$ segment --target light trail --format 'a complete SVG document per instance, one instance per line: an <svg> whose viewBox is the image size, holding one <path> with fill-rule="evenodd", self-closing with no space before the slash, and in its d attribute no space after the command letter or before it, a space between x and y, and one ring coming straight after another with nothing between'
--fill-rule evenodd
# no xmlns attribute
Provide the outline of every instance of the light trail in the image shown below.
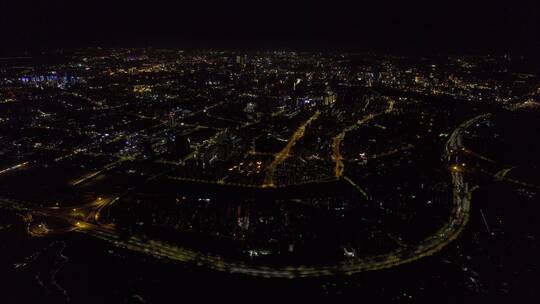
<svg viewBox="0 0 540 304"><path fill-rule="evenodd" d="M336 178L341 178L344 172L345 168L343 161L343 157L341 154L340 148L341 144L345 137L347 133L361 126L383 114L387 114L393 112L394 108L395 101L389 99L388 107L384 112L375 114L369 114L365 116L352 125L348 126L337 135L333 138L333 142L332 146L333 156L335 163L335 168L334 170ZM364 109L368 106L369 100Z"/></svg>
<svg viewBox="0 0 540 304"><path fill-rule="evenodd" d="M146 241L136 236L121 238L118 232L114 229L79 221L74 223L79 228L74 231L80 232L110 242L115 246L157 257L183 262L194 262L198 265L207 267L215 270L271 278L291 278L324 276L340 274L350 274L393 267L418 260L436 253L458 237L468 222L470 210L470 192L475 189L469 190L460 173L452 172L452 178L454 189L453 207L447 224L415 246L404 248L385 254L357 258L332 264L315 266L307 265L299 265L278 267L253 265L242 261L232 261L215 255L205 254L191 249L153 240Z"/></svg>
<svg viewBox="0 0 540 304"><path fill-rule="evenodd" d="M96 224L79 220L67 215L52 214L50 210L34 210L12 201L0 200L0 207L6 207L17 210L26 210L37 214L52 216L63 219L74 227L74 231L82 233L109 242L115 246L160 258L166 258L174 261L191 262L214 270L273 278L290 278L324 276L342 274L350 275L355 273L388 268L412 262L437 253L458 237L466 226L469 219L471 194L477 187L470 188L464 180L462 170L451 170L452 186L453 197L448 221L434 233L418 243L383 254L363 257L357 257L329 264L317 265L296 265L282 266L256 265L238 260L226 259L220 256L205 253L167 243L154 240L146 240L136 235L124 237L113 227L102 224ZM447 148L461 148L463 130L469 121L457 127L447 143Z"/></svg>
<svg viewBox="0 0 540 304"><path fill-rule="evenodd" d="M448 222L435 233L425 239L415 246L400 249L390 253L354 259L329 265L312 266L300 265L282 267L260 266L251 265L240 261L229 261L217 256L194 252L193 250L154 241L142 245L135 236L126 240L118 240L117 236L109 233L84 230L84 232L112 242L117 246L160 257L166 257L172 260L185 261L193 261L212 269L265 277L286 278L324 276L338 274L351 274L359 272L388 268L415 261L438 252L459 236L469 220L471 194L474 189L470 189L464 181L462 173L458 171L451 171L453 190L453 202ZM463 130L458 127L457 131Z"/></svg>
<svg viewBox="0 0 540 304"><path fill-rule="evenodd" d="M370 158L371 159L377 159L387 157L398 153L401 152L413 149L415 148L415 146L411 144L406 144L408 145L405 145L395 149L377 154L372 155Z"/></svg>
<svg viewBox="0 0 540 304"><path fill-rule="evenodd" d="M343 179L345 180L361 193L366 199L370 199L369 198L368 194L364 190L348 177L343 175Z"/></svg>
<svg viewBox="0 0 540 304"><path fill-rule="evenodd" d="M326 276L340 274L352 274L361 272L388 268L415 261L427 256L433 255L457 238L468 222L470 210L470 192L467 185L463 180L463 176L458 172L452 172L452 181L454 189L454 196L451 213L448 222L434 234L428 237L415 246L411 246L384 254L351 259L332 264L314 266L310 265L297 265L277 267L266 265L254 265L246 262L226 259L220 256L208 254L175 245L154 240L145 240L137 236L123 237L114 227L102 224L96 224L77 219L67 215L55 214L48 210L32 210L13 201L0 200L0 206L12 209L29 211L37 214L51 216L65 220L73 226L73 231L81 233L109 242L115 246L160 258L166 258L174 261L187 262L194 262L198 265L221 271L273 278L288 278Z"/></svg>
<svg viewBox="0 0 540 304"><path fill-rule="evenodd" d="M263 185L263 187L275 187L274 178L274 174L276 167L285 161L289 156L291 148L295 145L298 140L303 137L307 126L319 117L320 111L317 110L314 114L301 125L298 128L293 134L289 140L286 146L279 152L274 155L274 160L269 165L266 170L267 172Z"/></svg>
<svg viewBox="0 0 540 304"><path fill-rule="evenodd" d="M345 167L341 153L340 148L341 144L345 137L347 133L368 122L375 118L378 115L369 114L356 122L356 123L346 128L336 136L333 138L333 142L332 146L333 156L335 163L335 177L339 179L342 177Z"/></svg>
<svg viewBox="0 0 540 304"><path fill-rule="evenodd" d="M510 178L500 176L484 169L480 168L474 168L477 170L485 174L494 178L495 180L502 181L522 186L528 188L536 189L540 189L540 185L534 184L527 182Z"/></svg>
<svg viewBox="0 0 540 304"><path fill-rule="evenodd" d="M96 177L117 167L122 163L130 159L131 158L122 158L120 159L107 165L103 168L101 170L97 171L85 176L78 180L72 182L71 185L76 186L77 186L90 180Z"/></svg>
<svg viewBox="0 0 540 304"><path fill-rule="evenodd" d="M16 170L23 167L27 166L30 163L27 161L22 163L21 163L8 168L4 169L0 171L0 175L2 175L9 172Z"/></svg>

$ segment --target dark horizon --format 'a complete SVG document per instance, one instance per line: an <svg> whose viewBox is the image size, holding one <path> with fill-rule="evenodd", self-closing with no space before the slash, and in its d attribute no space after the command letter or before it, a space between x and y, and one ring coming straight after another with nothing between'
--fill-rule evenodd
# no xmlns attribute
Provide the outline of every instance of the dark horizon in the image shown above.
<svg viewBox="0 0 540 304"><path fill-rule="evenodd" d="M467 3L463 1L446 1L434 4L381 2L358 5L329 3L321 4L244 3L232 4L201 3L197 4L171 3L159 1L144 5L119 1L109 4L100 1L82 4L59 0L42 3L2 3L2 11L7 12L0 22L3 39L1 50L4 54L69 48L100 47L158 47L199 49L203 48L222 49L280 49L366 51L433 54L442 53L473 54L513 54L534 55L540 50L538 38L539 31L538 4L528 1L510 7L501 1Z"/></svg>

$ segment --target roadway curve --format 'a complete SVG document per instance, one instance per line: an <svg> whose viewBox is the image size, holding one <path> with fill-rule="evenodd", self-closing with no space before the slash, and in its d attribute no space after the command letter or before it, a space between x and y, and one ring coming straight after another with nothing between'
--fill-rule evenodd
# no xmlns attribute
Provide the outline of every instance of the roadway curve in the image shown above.
<svg viewBox="0 0 540 304"><path fill-rule="evenodd" d="M187 248L153 240L146 240L138 236L123 237L113 226L81 221L68 215L62 216L46 210L32 210L22 204L7 200L0 200L0 207L27 211L42 215L52 216L63 219L75 227L74 231L86 234L109 242L116 246L160 258L165 258L176 261L189 262L212 269L221 271L273 278L289 278L322 276L340 274L352 274L360 272L388 268L412 262L434 254L438 252L459 236L469 220L471 192L473 191L464 180L462 170L451 170L453 193L452 207L447 223L432 235L423 240L417 245L403 248L389 253L365 257L352 258L342 262L324 265L298 265L283 267L277 267L257 265L226 259L219 256L207 254ZM448 158L452 150L462 148L462 134L464 130L477 121L483 119L486 115L481 115L463 123L454 130L446 145L447 149L446 153Z"/></svg>

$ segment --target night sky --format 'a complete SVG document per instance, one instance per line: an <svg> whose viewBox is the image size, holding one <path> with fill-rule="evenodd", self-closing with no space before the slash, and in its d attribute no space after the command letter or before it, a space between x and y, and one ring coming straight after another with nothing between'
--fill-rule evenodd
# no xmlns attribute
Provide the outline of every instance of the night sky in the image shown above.
<svg viewBox="0 0 540 304"><path fill-rule="evenodd" d="M143 46L197 48L259 48L274 49L279 48L341 50L372 50L389 52L514 53L534 54L540 50L540 11L538 1L476 1L472 0L438 1L315 1L309 3L293 1L223 1L219 3L207 1L148 1L144 4L139 4L134 1L79 1L45 0L39 1L1 0L1 21L2 51L48 49L93 46ZM353 5L348 2L362 3Z"/></svg>

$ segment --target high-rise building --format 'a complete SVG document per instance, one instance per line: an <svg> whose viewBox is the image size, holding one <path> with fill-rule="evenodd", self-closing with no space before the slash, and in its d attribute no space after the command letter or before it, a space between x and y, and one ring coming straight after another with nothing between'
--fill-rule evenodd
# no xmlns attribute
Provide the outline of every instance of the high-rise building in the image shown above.
<svg viewBox="0 0 540 304"><path fill-rule="evenodd" d="M254 113L255 111L256 106L254 102L248 102L245 108L244 109L245 112L250 113Z"/></svg>
<svg viewBox="0 0 540 304"><path fill-rule="evenodd" d="M176 117L176 113L174 112L170 112L169 115L169 126L172 127L176 127L177 120Z"/></svg>
<svg viewBox="0 0 540 304"><path fill-rule="evenodd" d="M240 65L246 65L248 61L247 59L247 55L237 55L236 58L236 63Z"/></svg>
<svg viewBox="0 0 540 304"><path fill-rule="evenodd" d="M327 106L335 103L337 98L335 93L331 91L326 91L326 92L323 98L323 104Z"/></svg>

